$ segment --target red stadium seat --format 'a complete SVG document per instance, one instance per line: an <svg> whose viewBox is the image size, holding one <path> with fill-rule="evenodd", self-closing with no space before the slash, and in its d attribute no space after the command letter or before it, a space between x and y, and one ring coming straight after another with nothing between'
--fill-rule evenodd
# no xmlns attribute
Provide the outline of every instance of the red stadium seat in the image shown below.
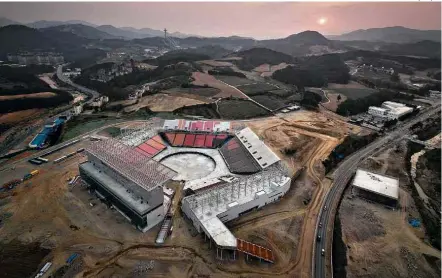
<svg viewBox="0 0 442 278"><path fill-rule="evenodd" d="M177 133L175 137L175 139L173 143L174 146L182 146L184 142L185 136L185 134L181 133Z"/></svg>
<svg viewBox="0 0 442 278"><path fill-rule="evenodd" d="M152 147L151 146L144 143L137 147L141 148L140 149L153 156L158 153L158 150Z"/></svg>
<svg viewBox="0 0 442 278"><path fill-rule="evenodd" d="M200 135L196 135L195 141L194 143L194 147L204 147L205 145L204 146L206 135L202 134L198 134Z"/></svg>
<svg viewBox="0 0 442 278"><path fill-rule="evenodd" d="M158 150L162 150L166 148L166 146L152 139L149 140L144 143L147 144Z"/></svg>
<svg viewBox="0 0 442 278"><path fill-rule="evenodd" d="M176 134L174 133L165 133L165 135L170 145L173 145L173 140L174 142L175 136Z"/></svg>
<svg viewBox="0 0 442 278"><path fill-rule="evenodd" d="M193 147L194 141L196 136L193 134L187 134L184 141L184 146L189 147Z"/></svg>
<svg viewBox="0 0 442 278"><path fill-rule="evenodd" d="M213 141L215 137L215 135L207 135L206 138L205 143L205 147L212 148L213 148Z"/></svg>

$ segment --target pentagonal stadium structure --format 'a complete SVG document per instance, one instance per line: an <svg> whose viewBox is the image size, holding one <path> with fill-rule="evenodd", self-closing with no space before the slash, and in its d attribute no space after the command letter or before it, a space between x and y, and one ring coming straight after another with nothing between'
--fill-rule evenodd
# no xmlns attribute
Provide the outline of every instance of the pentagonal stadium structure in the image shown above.
<svg viewBox="0 0 442 278"><path fill-rule="evenodd" d="M158 124L151 123L124 132L117 138L93 143L86 150L88 161L80 165L80 174L94 192L115 207L143 232L160 223L168 212L171 193L166 184L172 179L184 181L185 196L182 200L181 208L198 232L209 238L222 250L239 251L272 262L274 257L270 250L237 238L231 233L224 223L278 200L290 189L291 174L275 153L263 143L250 128L233 128L232 122L210 121L167 120ZM192 175L184 175L185 171ZM207 166L211 169L201 169Z"/></svg>

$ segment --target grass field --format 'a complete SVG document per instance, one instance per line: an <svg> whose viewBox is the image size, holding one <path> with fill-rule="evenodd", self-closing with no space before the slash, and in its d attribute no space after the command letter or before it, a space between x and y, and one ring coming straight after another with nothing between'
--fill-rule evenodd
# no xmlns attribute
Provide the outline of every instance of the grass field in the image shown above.
<svg viewBox="0 0 442 278"><path fill-rule="evenodd" d="M257 95L251 97L253 100L257 102L271 110L274 110L279 109L285 106L286 106L286 101L283 99L279 97L269 94Z"/></svg>
<svg viewBox="0 0 442 278"><path fill-rule="evenodd" d="M263 108L250 101L246 100L221 100L218 104L220 114L222 118L227 119L244 119L258 117L268 116L270 113Z"/></svg>
<svg viewBox="0 0 442 278"><path fill-rule="evenodd" d="M328 88L327 88L332 94L331 90L332 91L337 94L341 94L345 96L350 99L356 99L365 97L376 92L376 90L363 86L363 85L356 82L351 82L348 84L329 84Z"/></svg>
<svg viewBox="0 0 442 278"><path fill-rule="evenodd" d="M172 94L175 93L179 93L192 94L205 97L212 97L220 93L221 91L220 89L214 88L187 88L175 87L177 88L172 88L167 90L167 92Z"/></svg>
<svg viewBox="0 0 442 278"><path fill-rule="evenodd" d="M193 72L192 77L194 80L191 84L202 86L206 85L210 87L219 89L221 91L214 97L228 97L232 96L235 97L246 98L245 97L240 91L235 88L228 85L222 82L213 76L205 73L197 72Z"/></svg>
<svg viewBox="0 0 442 278"><path fill-rule="evenodd" d="M273 90L278 90L275 86L270 84L259 82L255 82L254 84L250 84L237 86L237 88L241 90L244 93L249 96L253 96L254 95L259 94ZM276 94L280 93L279 90Z"/></svg>
<svg viewBox="0 0 442 278"><path fill-rule="evenodd" d="M61 142L63 142L78 136L82 134L98 128L109 124L116 123L118 120L114 118L110 119L106 119L88 120L72 120L68 122L64 129L64 133L63 133L61 138Z"/></svg>
<svg viewBox="0 0 442 278"><path fill-rule="evenodd" d="M254 81L244 78L233 76L217 75L216 78L228 84L233 86L237 86L241 85L254 83Z"/></svg>

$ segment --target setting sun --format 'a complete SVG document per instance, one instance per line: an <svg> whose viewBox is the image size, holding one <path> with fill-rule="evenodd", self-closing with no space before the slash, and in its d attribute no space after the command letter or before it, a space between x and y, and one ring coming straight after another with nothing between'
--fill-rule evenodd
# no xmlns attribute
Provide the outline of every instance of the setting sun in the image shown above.
<svg viewBox="0 0 442 278"><path fill-rule="evenodd" d="M323 17L321 17L321 18L317 20L318 24L323 25L325 25L327 22L327 18Z"/></svg>

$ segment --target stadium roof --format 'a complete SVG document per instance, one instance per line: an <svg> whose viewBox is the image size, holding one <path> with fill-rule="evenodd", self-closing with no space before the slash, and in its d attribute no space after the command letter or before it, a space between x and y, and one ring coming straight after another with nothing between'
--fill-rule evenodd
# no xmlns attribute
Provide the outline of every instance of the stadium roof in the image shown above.
<svg viewBox="0 0 442 278"><path fill-rule="evenodd" d="M260 166L260 167L264 169L279 161L280 159L271 149L267 147L251 129L247 127L238 132L237 132L236 136L245 147L255 160Z"/></svg>
<svg viewBox="0 0 442 278"><path fill-rule="evenodd" d="M85 150L105 163L114 170L146 190L150 190L155 187L162 184L175 176L176 172L160 163L146 156L139 153L133 148L130 147L115 139L108 139L90 144Z"/></svg>
<svg viewBox="0 0 442 278"><path fill-rule="evenodd" d="M393 178L369 172L364 170L358 169L352 184L354 186L362 189L368 191L390 198L394 199L398 199L399 182L398 179Z"/></svg>

